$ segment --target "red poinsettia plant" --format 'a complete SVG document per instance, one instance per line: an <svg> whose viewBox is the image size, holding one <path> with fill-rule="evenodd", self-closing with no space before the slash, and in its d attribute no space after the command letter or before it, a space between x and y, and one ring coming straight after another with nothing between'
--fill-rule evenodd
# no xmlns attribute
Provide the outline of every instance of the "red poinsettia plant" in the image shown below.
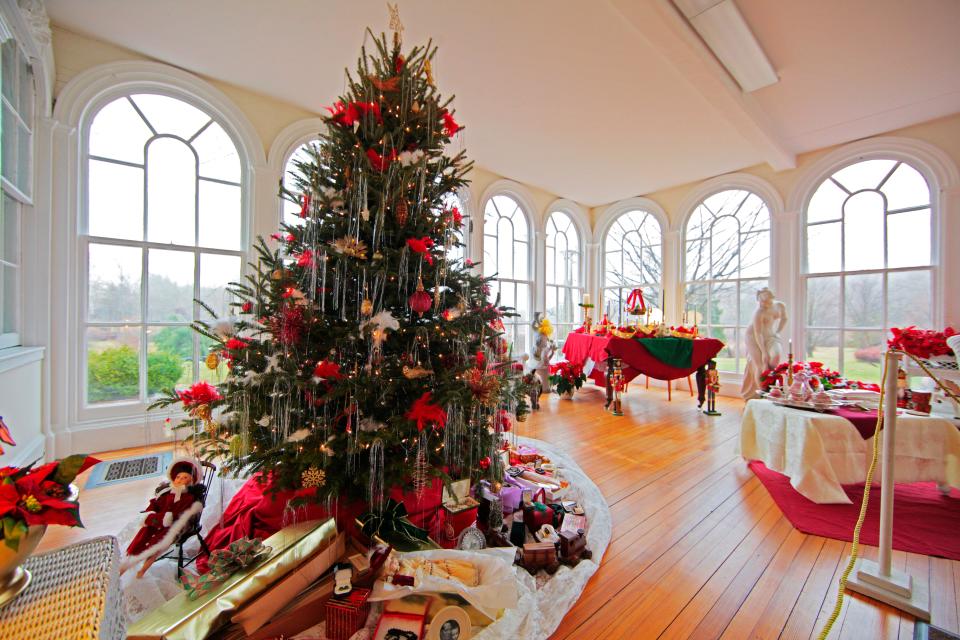
<svg viewBox="0 0 960 640"><path fill-rule="evenodd" d="M71 494L70 486L78 474L98 463L98 459L83 454L79 454L36 467L32 464L22 468L8 467L0 469L0 522L3 528L3 542L14 551L18 550L21 539L32 525L48 525L83 526L79 514L79 502Z"/></svg>
<svg viewBox="0 0 960 640"><path fill-rule="evenodd" d="M824 390L839 388L859 389L875 391L879 392L879 385L872 383L848 380L835 371L825 366L822 362L812 361L808 362L793 362L793 374L805 371L811 374L817 379ZM789 363L783 362L773 369L767 369L762 374L761 389L768 392L777 382L786 380Z"/></svg>
<svg viewBox="0 0 960 640"><path fill-rule="evenodd" d="M571 363L567 361L563 361L555 364L551 364L549 370L551 375L549 377L550 383L555 386L557 393L561 395L581 388L586 380L586 376L581 365Z"/></svg>
<svg viewBox="0 0 960 640"><path fill-rule="evenodd" d="M919 329L914 326L909 326L903 329L894 327L890 329L892 336L887 342L888 348L900 350L920 358L928 359L937 356L951 356L953 352L946 342L947 338L957 334L957 330L951 327L946 327L943 331L939 331Z"/></svg>

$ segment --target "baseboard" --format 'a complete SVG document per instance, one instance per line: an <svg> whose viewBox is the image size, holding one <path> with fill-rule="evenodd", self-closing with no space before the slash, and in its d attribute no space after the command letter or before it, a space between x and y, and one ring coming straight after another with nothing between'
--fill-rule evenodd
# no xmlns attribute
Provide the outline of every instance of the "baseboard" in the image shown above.
<svg viewBox="0 0 960 640"><path fill-rule="evenodd" d="M59 456L64 449L70 453L94 453L129 448L147 446L170 442L174 439L164 434L164 424L162 420L153 421L146 423L141 418L136 420L118 421L72 430L66 433L57 433L57 450Z"/></svg>

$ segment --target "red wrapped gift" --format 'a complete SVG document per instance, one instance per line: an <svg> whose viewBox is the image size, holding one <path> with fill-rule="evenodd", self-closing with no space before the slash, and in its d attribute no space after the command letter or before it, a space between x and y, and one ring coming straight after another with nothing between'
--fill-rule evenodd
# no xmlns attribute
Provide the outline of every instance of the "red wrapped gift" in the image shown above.
<svg viewBox="0 0 960 640"><path fill-rule="evenodd" d="M548 524L553 525L554 521L554 510L541 502L533 502L523 506L523 520L530 532L533 533L540 530L543 525Z"/></svg>
<svg viewBox="0 0 960 640"><path fill-rule="evenodd" d="M450 549L455 548L460 534L463 530L475 524L477 519L477 506L470 507L465 509L455 510L450 509L444 506L442 510L443 516L443 520L439 535L436 540L442 547Z"/></svg>
<svg viewBox="0 0 960 640"><path fill-rule="evenodd" d="M326 635L329 640L347 640L365 625L371 606L368 600L371 591L368 589L354 588L350 593L343 597L331 598L326 602Z"/></svg>

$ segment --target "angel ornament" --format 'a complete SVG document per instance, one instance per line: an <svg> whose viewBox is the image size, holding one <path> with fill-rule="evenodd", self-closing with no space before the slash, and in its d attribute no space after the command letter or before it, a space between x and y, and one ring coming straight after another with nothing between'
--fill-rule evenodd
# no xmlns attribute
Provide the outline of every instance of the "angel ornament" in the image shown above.
<svg viewBox="0 0 960 640"><path fill-rule="evenodd" d="M121 566L121 573L142 560L142 565L136 576L140 579L161 554L172 546L189 524L192 518L201 513L203 506L201 499L201 471L198 464L188 459L178 459L172 463L167 472L169 483L162 483L144 511L147 515L142 526L129 545L126 552L127 556Z"/></svg>
<svg viewBox="0 0 960 640"><path fill-rule="evenodd" d="M745 400L755 397L761 385L761 376L765 370L774 368L781 363L782 345L780 334L786 325L788 319L785 304L775 299L773 292L768 287L762 287L756 294L758 305L750 325L746 330L746 341L747 360L740 394Z"/></svg>

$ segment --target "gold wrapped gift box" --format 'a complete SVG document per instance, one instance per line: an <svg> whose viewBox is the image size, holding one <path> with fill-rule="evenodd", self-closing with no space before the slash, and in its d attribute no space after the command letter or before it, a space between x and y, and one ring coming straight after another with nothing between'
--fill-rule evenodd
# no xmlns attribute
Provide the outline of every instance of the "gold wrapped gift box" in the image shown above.
<svg viewBox="0 0 960 640"><path fill-rule="evenodd" d="M230 622L231 617L245 604L258 596L278 580L301 565L304 561L335 543L338 529L333 518L325 521L311 521L284 528L263 542L273 550L266 560L236 572L214 590L191 601L185 592L142 617L128 631L128 640L200 640Z"/></svg>

